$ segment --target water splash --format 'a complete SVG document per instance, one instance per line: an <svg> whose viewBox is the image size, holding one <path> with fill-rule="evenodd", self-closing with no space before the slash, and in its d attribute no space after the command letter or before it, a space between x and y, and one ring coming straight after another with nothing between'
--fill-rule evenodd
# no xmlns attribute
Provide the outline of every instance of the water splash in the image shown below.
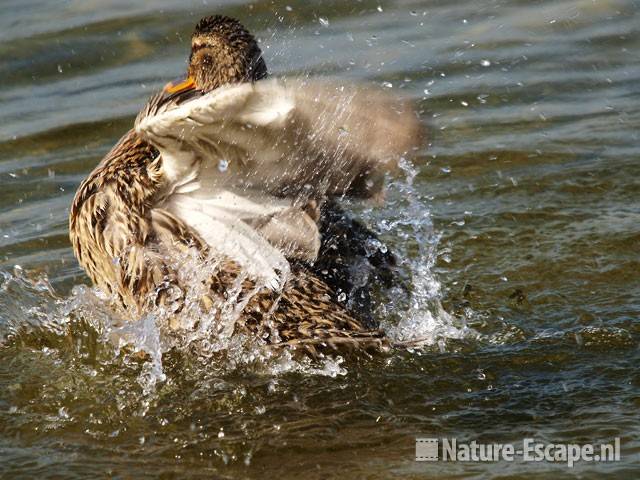
<svg viewBox="0 0 640 480"><path fill-rule="evenodd" d="M101 351L102 361L129 364L141 364L138 381L145 397L152 396L158 384L168 380L164 356L173 350L187 353L205 371L225 374L240 368L249 368L256 372L272 375L294 372L335 377L346 373L343 358L327 356L319 359L300 358L286 350L273 350L269 345L278 341L276 330L267 328L262 336L248 335L235 328L242 311L251 298L263 285L258 284L253 291L240 296L243 277L238 278L230 293L230 300L205 311L200 303L208 280L220 266L215 260L204 263L196 256L188 253L178 260L179 283L195 286L186 292L177 292L176 296L185 295L183 306L178 313L169 304L137 319L135 312L123 312L111 307L112 300L99 291L82 285L76 286L67 298L57 295L45 276L30 277L17 265L12 273L0 271L0 345L30 335L46 339L46 345L64 345L80 343L90 334L101 347L88 347L84 350ZM441 286L433 271L439 235L433 228L427 199L413 185L419 169L403 158L399 165L404 177L390 182L386 207L367 210L364 214L381 234L382 241L372 239L364 246L368 257L391 249L395 253L409 285L405 293L392 291L378 300L377 316L383 319L381 326L393 343L414 348L437 345L444 350L447 339L460 339L475 333L460 319L448 314L440 304ZM371 281L365 265L358 264L353 267L361 273L354 285L359 288Z"/></svg>
<svg viewBox="0 0 640 480"><path fill-rule="evenodd" d="M162 360L163 348L161 338L161 333L158 327L157 317L157 313L147 313L140 320L125 323L122 327L115 327L110 329L110 338L116 342L116 349L119 351L124 348L133 346L135 354L148 356L148 361L145 362L139 378L139 382L143 389L143 393L147 396L153 393L158 382L166 381L166 377L163 367Z"/></svg>
<svg viewBox="0 0 640 480"><path fill-rule="evenodd" d="M419 173L418 167L403 157L398 164L405 177L390 182L389 187L386 212L378 222L378 229L387 237L397 237L400 241L394 241L394 249L401 267L405 269L411 283L411 287L408 300L402 303L397 295L392 294L387 302L381 305L382 327L393 342L411 347L438 345L442 351L445 347L447 339L460 339L470 336L476 336L475 332L466 326L465 320L456 318L445 311L441 303L441 285L433 271L440 236L434 229L431 217L428 200L414 185L414 181Z"/></svg>
<svg viewBox="0 0 640 480"><path fill-rule="evenodd" d="M203 264L196 256L180 258L180 281L197 286L186 292L184 307L178 314L169 307L161 307L136 319L134 312L122 311L113 306L112 299L97 289L78 284L66 298L57 294L44 275L31 276L17 266L12 273L0 270L0 348L12 345L25 345L39 349L64 351L71 345L78 345L72 355L85 356L84 352L91 349L94 363L124 367L138 365L138 383L141 388L142 398L138 414L145 415L159 385L168 379L164 356L175 350L188 357L187 361L205 375L217 374L224 375L239 369L248 369L256 373L276 375L292 372L335 377L346 373L340 357L326 357L317 359L301 358L284 349L275 351L269 344L279 341L271 331L257 337L237 331L236 323L252 294L265 285L259 285L240 301L236 301L241 288L242 276L230 291L230 301L204 312L201 303L206 281L220 265L213 261ZM94 346L79 346L93 338Z"/></svg>

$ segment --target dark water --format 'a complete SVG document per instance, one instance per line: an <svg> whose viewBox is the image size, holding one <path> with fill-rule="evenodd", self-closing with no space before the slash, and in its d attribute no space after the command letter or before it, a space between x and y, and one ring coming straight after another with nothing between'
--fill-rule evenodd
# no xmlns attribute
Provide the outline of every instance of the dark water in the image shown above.
<svg viewBox="0 0 640 480"><path fill-rule="evenodd" d="M5 0L0 6L0 332L5 339L0 347L0 475L9 478L237 478L566 478L636 478L640 473L640 351L640 3L632 1L504 1L212 2L128 2ZM170 357L163 359L165 379L149 390L143 362L121 361L96 327L108 313L91 292L76 286L88 283L73 257L67 237L68 208L77 185L128 127L150 92L184 71L190 31L199 16L212 13L235 15L259 35L270 69L277 74L333 75L376 83L416 99L431 140L417 160L418 176L393 183L387 207L377 210L354 206L412 268L419 296L412 310L388 314L432 335L434 345L417 352L397 352L381 358L350 358L319 371L273 367L266 375L247 365L231 369ZM615 463L580 463L572 469L554 463L415 463L415 436L516 444L528 436L544 442L601 443L621 438L622 460Z"/></svg>

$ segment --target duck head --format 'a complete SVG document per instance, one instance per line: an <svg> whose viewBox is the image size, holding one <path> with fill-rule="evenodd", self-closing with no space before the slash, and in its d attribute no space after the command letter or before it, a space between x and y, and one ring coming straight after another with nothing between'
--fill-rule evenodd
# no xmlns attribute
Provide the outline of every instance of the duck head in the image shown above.
<svg viewBox="0 0 640 480"><path fill-rule="evenodd" d="M255 39L239 21L229 17L217 15L203 18L197 25L192 35L188 72L189 78L198 90L211 91L223 85L258 80L267 76L266 64L262 58L262 53Z"/></svg>

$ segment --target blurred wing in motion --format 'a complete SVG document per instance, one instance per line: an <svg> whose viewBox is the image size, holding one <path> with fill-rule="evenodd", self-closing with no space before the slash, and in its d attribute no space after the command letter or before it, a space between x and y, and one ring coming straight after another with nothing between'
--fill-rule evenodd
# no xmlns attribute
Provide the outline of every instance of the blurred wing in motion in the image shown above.
<svg viewBox="0 0 640 480"><path fill-rule="evenodd" d="M280 196L293 197L311 189L315 196L334 195L350 195L367 198L379 194L381 173L395 169L399 158L421 143L421 126L409 104L381 91L361 87L294 79L271 79L258 82L225 86L176 107L171 102L138 118L136 129L138 133L160 149L171 165L170 170L180 172L193 154L207 166L218 167L220 160L230 168L215 179L227 186L243 186Z"/></svg>
<svg viewBox="0 0 640 480"><path fill-rule="evenodd" d="M378 198L382 196L384 173L395 170L399 158L421 143L420 124L409 105L390 95L375 90L326 82L270 79L257 82L225 86L197 97L192 90L185 101L164 101L162 95L153 99L136 120L136 132L160 150L164 172L171 186L162 206L193 228L209 244L234 258L239 246L249 264L254 253L273 269L281 269L284 257L315 261L319 246L319 236L315 220L307 208L310 203L316 205L326 197L347 195L363 198ZM219 245L222 231L226 240Z"/></svg>

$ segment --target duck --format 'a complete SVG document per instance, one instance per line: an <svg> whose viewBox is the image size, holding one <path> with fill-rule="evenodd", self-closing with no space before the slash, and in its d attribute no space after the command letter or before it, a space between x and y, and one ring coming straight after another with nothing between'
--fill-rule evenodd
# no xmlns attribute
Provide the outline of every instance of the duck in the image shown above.
<svg viewBox="0 0 640 480"><path fill-rule="evenodd" d="M164 307L178 316L190 291L197 291L202 312L221 312L220 305L233 302L238 313L233 329L266 339L272 347L285 347L315 354L326 349L386 349L390 344L383 331L345 303L341 290L319 273L328 267L326 239L322 234L336 214L337 199L348 197L379 203L383 201L385 176L397 169L397 160L420 145L421 127L411 104L377 89L328 80L270 77L256 38L236 19L215 14L199 21L193 33L186 77L169 83L152 96L137 116L133 125L78 187L69 212L70 241L77 260L95 286L109 296L114 304L135 316ZM185 255L195 256L208 273L206 281L193 282L181 274ZM171 320L166 328L175 333L184 326ZM355 220L345 228L364 231Z"/></svg>

